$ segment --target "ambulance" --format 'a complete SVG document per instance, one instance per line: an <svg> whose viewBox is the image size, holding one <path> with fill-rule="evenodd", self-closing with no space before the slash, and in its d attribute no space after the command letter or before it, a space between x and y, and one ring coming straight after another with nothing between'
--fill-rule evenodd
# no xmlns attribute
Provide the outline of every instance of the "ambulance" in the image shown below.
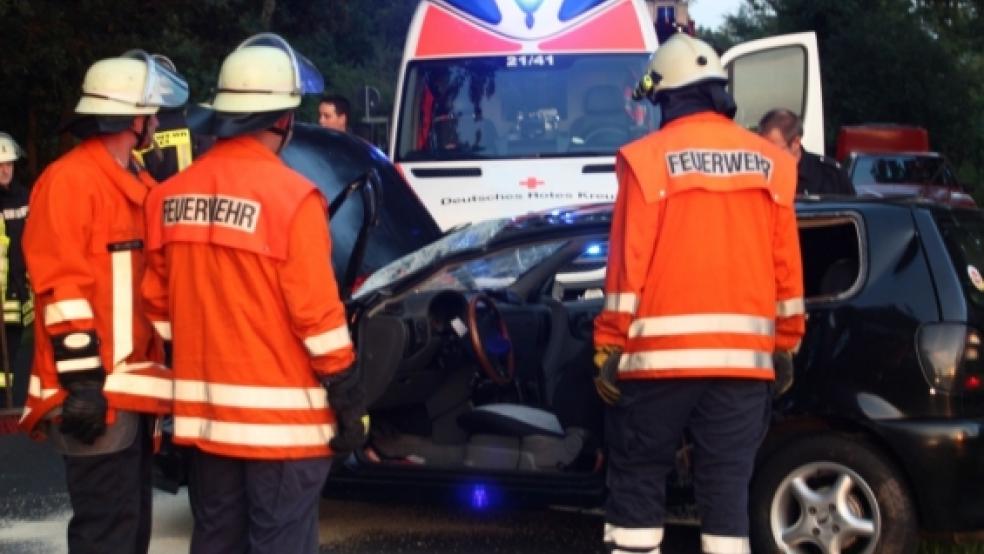
<svg viewBox="0 0 984 554"><path fill-rule="evenodd" d="M420 2L411 23L400 71L388 154L442 229L484 219L512 216L569 205L613 201L615 196L614 153L621 146L659 127L659 108L631 100L631 92L644 71L649 55L658 47L657 26L684 16L686 2L657 0L426 0ZM822 103L817 45L813 32L761 39L734 47L723 56L739 108L738 121L751 128L769 108L786 107L805 117L804 146L813 151L823 151Z"/></svg>

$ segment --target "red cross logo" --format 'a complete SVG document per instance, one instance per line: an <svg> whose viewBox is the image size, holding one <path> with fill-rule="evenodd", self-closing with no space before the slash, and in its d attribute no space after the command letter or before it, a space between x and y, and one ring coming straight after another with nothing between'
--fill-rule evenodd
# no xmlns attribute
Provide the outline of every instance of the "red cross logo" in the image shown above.
<svg viewBox="0 0 984 554"><path fill-rule="evenodd" d="M531 176L526 179L519 182L519 185L527 188L531 190L535 189L536 187L544 184L544 181L543 181Z"/></svg>

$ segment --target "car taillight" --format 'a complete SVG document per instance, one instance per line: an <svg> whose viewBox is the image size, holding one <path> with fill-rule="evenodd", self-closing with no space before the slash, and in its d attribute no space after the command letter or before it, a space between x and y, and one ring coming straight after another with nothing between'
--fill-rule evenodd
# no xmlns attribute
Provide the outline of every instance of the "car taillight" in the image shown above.
<svg viewBox="0 0 984 554"><path fill-rule="evenodd" d="M920 363L924 374L933 391L950 394L954 393L980 391L983 385L980 362L982 341L980 333L964 324L946 323L922 325L917 334L917 341Z"/></svg>

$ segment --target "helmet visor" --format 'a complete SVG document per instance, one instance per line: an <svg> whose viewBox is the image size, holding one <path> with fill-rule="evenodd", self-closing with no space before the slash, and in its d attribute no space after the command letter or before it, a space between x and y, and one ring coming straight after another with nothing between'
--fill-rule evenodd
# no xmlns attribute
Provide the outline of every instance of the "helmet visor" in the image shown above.
<svg viewBox="0 0 984 554"><path fill-rule="evenodd" d="M290 92L300 94L321 94L324 90L324 80L322 75L312 62L292 48L286 40L274 33L262 33L249 38L239 45L237 50L249 46L265 46L272 47L282 50L289 56L294 70L295 90Z"/></svg>
<svg viewBox="0 0 984 554"><path fill-rule="evenodd" d="M138 106L165 108L174 108L182 106L187 102L189 95L189 88L185 79L178 74L170 60L161 56L151 55L142 50L130 50L121 56L137 59L145 62L148 70L144 88L141 97L138 101Z"/></svg>

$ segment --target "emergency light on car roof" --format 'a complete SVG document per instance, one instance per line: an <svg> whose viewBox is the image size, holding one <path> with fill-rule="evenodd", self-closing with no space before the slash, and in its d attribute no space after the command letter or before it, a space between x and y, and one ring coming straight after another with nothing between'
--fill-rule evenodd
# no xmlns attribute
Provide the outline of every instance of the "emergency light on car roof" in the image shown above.
<svg viewBox="0 0 984 554"><path fill-rule="evenodd" d="M495 0L444 0L450 5L472 16L492 25L499 25L502 20L502 14ZM606 1L604 0L565 0L561 6L558 16L559 21L566 22L575 18ZM514 0L519 8L527 14L526 23L528 28L532 28L534 23L534 15L543 4L543 0Z"/></svg>

